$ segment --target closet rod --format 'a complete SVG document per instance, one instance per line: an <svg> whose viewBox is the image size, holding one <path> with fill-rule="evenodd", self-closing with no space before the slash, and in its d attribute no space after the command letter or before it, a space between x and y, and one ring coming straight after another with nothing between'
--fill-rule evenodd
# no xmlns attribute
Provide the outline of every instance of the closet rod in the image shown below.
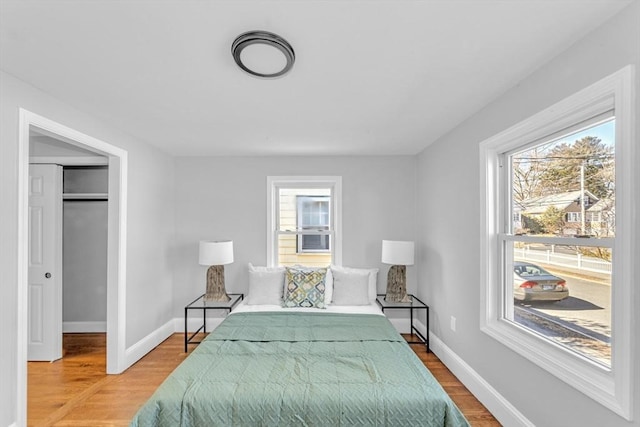
<svg viewBox="0 0 640 427"><path fill-rule="evenodd" d="M62 196L63 200L108 200L108 193L63 193Z"/></svg>

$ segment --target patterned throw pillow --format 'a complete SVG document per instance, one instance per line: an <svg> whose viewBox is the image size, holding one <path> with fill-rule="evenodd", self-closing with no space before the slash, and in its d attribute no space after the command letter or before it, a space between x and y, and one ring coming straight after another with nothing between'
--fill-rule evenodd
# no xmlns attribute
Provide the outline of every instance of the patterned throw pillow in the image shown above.
<svg viewBox="0 0 640 427"><path fill-rule="evenodd" d="M325 308L325 281L327 269L323 268L291 267L287 267L285 278L285 291L283 307Z"/></svg>

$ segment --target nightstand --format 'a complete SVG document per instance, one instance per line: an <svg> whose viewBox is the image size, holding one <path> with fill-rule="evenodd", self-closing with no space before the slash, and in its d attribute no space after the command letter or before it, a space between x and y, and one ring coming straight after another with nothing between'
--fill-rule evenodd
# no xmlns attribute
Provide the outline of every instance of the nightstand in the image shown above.
<svg viewBox="0 0 640 427"><path fill-rule="evenodd" d="M211 310L216 309L226 311L228 315L236 305L244 299L244 294L228 294L231 298L231 300L227 302L220 302L204 301L204 294L203 294L184 307L185 314L184 319L185 336L185 352L188 352L188 344L198 344L202 341L193 341L193 338L200 332L207 333L206 326L206 316L207 310ZM188 323L188 314L190 310L202 310L203 324L194 333L189 336L187 327Z"/></svg>
<svg viewBox="0 0 640 427"><path fill-rule="evenodd" d="M385 294L378 294L376 300L377 303L384 313L387 310L408 310L410 314L410 322L411 328L410 333L415 334L418 338L418 340L407 341L408 344L424 344L428 353L430 351L428 335L429 331L429 306L416 297L410 294L407 295L411 298L411 302L401 303L403 302L393 302L385 300ZM425 316L426 338L414 325L414 311L419 311L422 310L425 312Z"/></svg>

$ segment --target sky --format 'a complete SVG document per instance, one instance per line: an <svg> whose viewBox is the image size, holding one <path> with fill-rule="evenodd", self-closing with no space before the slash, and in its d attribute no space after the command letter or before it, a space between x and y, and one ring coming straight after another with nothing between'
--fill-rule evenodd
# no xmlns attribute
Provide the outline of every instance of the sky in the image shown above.
<svg viewBox="0 0 640 427"><path fill-rule="evenodd" d="M586 159L578 154L574 155L578 157L567 157L569 153L559 154L556 155L561 157L552 156L550 151L562 144L573 145L578 141L585 137L595 137L599 139L603 145L611 150L610 154L614 156L598 157L613 167L613 163L604 159L610 159L615 162L615 123L615 118L611 117L605 121L578 131L556 139L552 139L545 143L535 146L514 154L513 158L516 162L512 165L513 169L512 174L516 174L516 169L525 173L536 164L540 164L558 159L572 159L595 160L595 157L591 159ZM526 181L531 178L525 178Z"/></svg>
<svg viewBox="0 0 640 427"><path fill-rule="evenodd" d="M612 148L612 153L615 153L615 118L611 118L606 121L601 123L556 139L549 140L548 142L527 149L515 154L516 157L520 157L523 163L520 163L520 167L526 167L526 158L535 158L538 156L533 152L536 148L540 150L539 153L544 153L556 146L565 143L572 146L577 141L588 136L599 138L604 145Z"/></svg>
<svg viewBox="0 0 640 427"><path fill-rule="evenodd" d="M592 127L564 137L556 142L560 142L564 141L572 143L586 136L594 136L599 138L603 144L610 146L614 146L615 138L615 120L612 118L605 122L594 127Z"/></svg>

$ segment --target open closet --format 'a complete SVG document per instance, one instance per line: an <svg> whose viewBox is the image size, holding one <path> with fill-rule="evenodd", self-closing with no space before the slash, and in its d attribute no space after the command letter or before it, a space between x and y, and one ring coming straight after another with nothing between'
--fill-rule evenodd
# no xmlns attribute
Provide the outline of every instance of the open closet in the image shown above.
<svg viewBox="0 0 640 427"><path fill-rule="evenodd" d="M63 333L106 332L107 262L108 166L64 166L63 171L63 300Z"/></svg>

